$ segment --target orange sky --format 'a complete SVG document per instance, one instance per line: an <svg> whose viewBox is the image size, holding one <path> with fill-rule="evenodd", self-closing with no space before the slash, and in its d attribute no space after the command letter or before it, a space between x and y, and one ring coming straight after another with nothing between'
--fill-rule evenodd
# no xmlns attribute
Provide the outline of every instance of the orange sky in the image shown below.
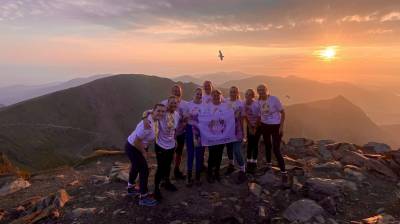
<svg viewBox="0 0 400 224"><path fill-rule="evenodd" d="M138 73L153 74L172 77L177 75L206 73L220 71L240 71L251 74L280 75L295 75L315 80L330 81L346 81L362 83L400 85L400 1L359 0L350 2L341 0L335 1L288 0L278 1L266 0L238 1L186 1L180 0L158 1L127 0L109 1L105 0L95 1L88 0L54 1L46 0L36 1L15 1L5 0L0 3L0 86L21 83L40 83L68 79L74 77L110 73ZM315 52L329 46L337 46L337 54L335 60L325 61L318 57ZM223 62L218 61L217 54L221 48L226 56Z"/></svg>

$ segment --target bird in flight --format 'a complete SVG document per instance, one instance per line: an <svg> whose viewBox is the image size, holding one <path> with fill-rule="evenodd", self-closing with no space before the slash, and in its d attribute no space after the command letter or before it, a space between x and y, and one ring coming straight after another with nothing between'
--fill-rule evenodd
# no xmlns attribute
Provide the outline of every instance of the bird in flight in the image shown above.
<svg viewBox="0 0 400 224"><path fill-rule="evenodd" d="M290 99L291 97L288 95L286 95L286 98Z"/></svg>
<svg viewBox="0 0 400 224"><path fill-rule="evenodd" d="M218 56L220 59L222 61L224 57L224 55L223 55L221 50L219 50L219 56Z"/></svg>

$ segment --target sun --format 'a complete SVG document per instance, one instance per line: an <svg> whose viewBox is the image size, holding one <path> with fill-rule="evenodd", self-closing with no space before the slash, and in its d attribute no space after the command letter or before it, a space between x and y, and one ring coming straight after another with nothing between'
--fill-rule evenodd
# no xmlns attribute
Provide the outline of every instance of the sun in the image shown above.
<svg viewBox="0 0 400 224"><path fill-rule="evenodd" d="M337 54L337 47L335 46L328 46L321 50L317 51L318 55L322 60L327 61L331 61L335 59Z"/></svg>

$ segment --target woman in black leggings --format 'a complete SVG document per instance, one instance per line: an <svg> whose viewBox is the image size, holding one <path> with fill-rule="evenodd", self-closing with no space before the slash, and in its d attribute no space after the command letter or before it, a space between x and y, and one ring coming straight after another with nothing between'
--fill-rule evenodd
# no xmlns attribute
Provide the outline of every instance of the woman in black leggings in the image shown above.
<svg viewBox="0 0 400 224"><path fill-rule="evenodd" d="M271 170L271 150L273 150L275 156L279 166L281 172L282 178L282 184L286 187L288 178L287 173L285 167L285 163L282 154L280 150L281 140L283 133L283 127L285 119L285 113L282 105L278 98L274 96L267 94L267 88L264 84L257 86L257 91L259 95L258 101L260 109L260 132L263 137L265 145L265 152L267 164L266 171Z"/></svg>
<svg viewBox="0 0 400 224"><path fill-rule="evenodd" d="M154 198L150 197L148 193L148 182L149 170L147 162L147 152L149 144L153 142L158 131L158 120L162 117L165 112L165 106L161 104L156 104L153 109L153 113L151 115L143 119L149 124L149 128L145 126L143 120L137 125L135 129L130 135L127 140L125 147L125 151L128 157L131 162L131 167L129 175L128 188L128 195L139 196L139 205L146 206L154 206L158 203ZM135 182L138 175L140 182L139 187L135 186Z"/></svg>

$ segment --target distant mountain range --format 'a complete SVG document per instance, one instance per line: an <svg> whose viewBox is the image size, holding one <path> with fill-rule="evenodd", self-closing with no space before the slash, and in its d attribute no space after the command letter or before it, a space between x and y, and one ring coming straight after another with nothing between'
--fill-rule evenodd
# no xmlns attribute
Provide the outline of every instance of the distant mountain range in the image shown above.
<svg viewBox="0 0 400 224"><path fill-rule="evenodd" d="M331 83L324 83L301 78L293 76L286 77L270 76L254 76L247 78L228 81L220 85L222 88L228 88L231 86L237 86L243 92L249 88L255 89L261 83L266 83L271 93L271 94L280 97L284 104L289 105L314 101L319 100L332 98L341 95L348 99L353 103L362 108L373 121L379 124L400 124L400 96L396 95L393 91L387 91L383 89L368 89L353 84L341 82Z"/></svg>
<svg viewBox="0 0 400 224"><path fill-rule="evenodd" d="M202 85L205 80L209 80L213 82L216 86L220 85L224 83L228 80L237 80L245 78L252 77L253 75L235 71L231 72L219 72L206 74L190 75L184 75L173 78L174 81L179 81L184 83L188 83L191 82L200 85Z"/></svg>
<svg viewBox="0 0 400 224"><path fill-rule="evenodd" d="M73 79L65 82L59 82L51 83L40 85L35 85L31 86L27 85L16 85L4 87L0 88L0 107L13 104L40 96L62 90L78 86L92 81L101 78L108 76L109 75L96 75L91 77Z"/></svg>
<svg viewBox="0 0 400 224"><path fill-rule="evenodd" d="M126 137L134 128L144 110L151 108L153 104L167 97L170 93L170 88L175 84L172 80L153 76L139 75L117 75L99 79L83 85L52 93L6 107L0 111L0 152L4 153L16 166L31 170L41 170L73 162L97 148L107 147L112 148L122 148ZM386 130L378 126L358 107L342 96L331 99L287 106L287 121L285 138L301 136L318 139L331 139L339 141L349 141L361 144L371 141L380 141L392 144L400 144L390 135L386 134ZM183 84L184 94L185 99L190 99L196 84Z"/></svg>

